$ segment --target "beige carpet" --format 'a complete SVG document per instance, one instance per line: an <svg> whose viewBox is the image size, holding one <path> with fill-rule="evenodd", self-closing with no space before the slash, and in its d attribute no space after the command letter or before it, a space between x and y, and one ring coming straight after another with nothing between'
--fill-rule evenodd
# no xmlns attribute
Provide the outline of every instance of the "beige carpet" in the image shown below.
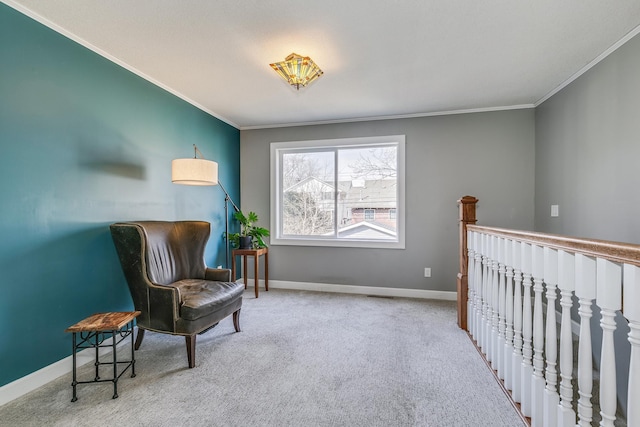
<svg viewBox="0 0 640 427"><path fill-rule="evenodd" d="M521 421L464 332L457 328L454 302L278 290L263 292L255 299L250 288L245 294L241 318L242 333L234 333L231 317L226 319L214 329L198 337L195 369L188 369L184 338L147 332L142 348L136 353L137 377L131 378L126 373L119 382L119 399L112 399L111 383L79 385L77 402L71 403L71 375L62 377L27 395L0 407L0 426L382 426L523 426ZM90 379L93 365L81 367L82 379Z"/></svg>

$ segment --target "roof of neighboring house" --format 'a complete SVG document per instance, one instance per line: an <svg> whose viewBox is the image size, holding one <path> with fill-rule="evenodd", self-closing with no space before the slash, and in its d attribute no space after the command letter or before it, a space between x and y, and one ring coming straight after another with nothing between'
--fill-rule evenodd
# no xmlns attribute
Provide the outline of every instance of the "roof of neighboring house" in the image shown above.
<svg viewBox="0 0 640 427"><path fill-rule="evenodd" d="M394 179L388 179L386 180L365 180L363 186L354 186L352 181L342 181L338 184L345 195L341 200L348 206L355 208L395 208L397 205L397 181Z"/></svg>
<svg viewBox="0 0 640 427"><path fill-rule="evenodd" d="M380 225L364 221L338 229L338 235L343 238L347 237L351 238L384 240L395 239L398 234L396 232Z"/></svg>
<svg viewBox="0 0 640 427"><path fill-rule="evenodd" d="M310 191L308 190L316 191L323 190L333 191L335 187L334 187L333 183L328 182L312 176L310 176L292 185L284 190L285 193L294 191L297 192Z"/></svg>
<svg viewBox="0 0 640 427"><path fill-rule="evenodd" d="M395 208L397 204L397 182L394 178L384 180L351 180L339 181L338 186L338 191L342 194L340 201L351 208ZM308 177L285 189L284 192L320 191L334 190L335 186L331 183L314 177Z"/></svg>

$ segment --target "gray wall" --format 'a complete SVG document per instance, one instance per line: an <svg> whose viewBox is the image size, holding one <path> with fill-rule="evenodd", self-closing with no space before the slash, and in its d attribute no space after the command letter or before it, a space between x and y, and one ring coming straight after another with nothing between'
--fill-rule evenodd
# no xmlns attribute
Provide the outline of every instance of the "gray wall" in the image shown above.
<svg viewBox="0 0 640 427"><path fill-rule="evenodd" d="M592 69L536 109L536 207L535 224L538 231L640 244L640 222L637 217L640 210L638 195L638 160L640 156L640 37L636 36ZM627 340L628 326L622 316L617 316L618 329L615 336L618 392L622 406L626 407L627 383L630 346ZM598 360L601 336L599 327L600 315L596 312L593 317L595 355ZM550 217L550 204L560 205L560 217Z"/></svg>
<svg viewBox="0 0 640 427"><path fill-rule="evenodd" d="M640 156L640 37L635 37L566 88L536 108L536 204L535 227L539 231L640 244L640 222L638 218L640 203L638 196L638 160ZM560 217L550 218L550 204L560 204Z"/></svg>
<svg viewBox="0 0 640 427"><path fill-rule="evenodd" d="M406 250L270 246L270 279L274 280L447 291L456 291L458 237L456 200L467 194L479 197L478 216L482 224L523 229L533 229L534 171L534 110L514 110L508 111L323 125L241 131L241 209L258 213L261 225L268 226L270 217L269 148L271 142L323 139L402 134L406 135ZM432 267L432 278L423 278L424 267Z"/></svg>

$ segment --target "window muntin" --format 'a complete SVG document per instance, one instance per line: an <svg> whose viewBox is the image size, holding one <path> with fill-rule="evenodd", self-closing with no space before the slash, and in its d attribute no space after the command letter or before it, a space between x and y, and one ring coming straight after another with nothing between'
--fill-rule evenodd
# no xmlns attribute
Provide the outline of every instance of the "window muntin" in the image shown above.
<svg viewBox="0 0 640 427"><path fill-rule="evenodd" d="M271 244L294 245L404 248L404 136L396 136L314 141L302 141L271 144L271 185L272 189L271 218ZM395 209L396 215L376 214L376 209L384 213Z"/></svg>

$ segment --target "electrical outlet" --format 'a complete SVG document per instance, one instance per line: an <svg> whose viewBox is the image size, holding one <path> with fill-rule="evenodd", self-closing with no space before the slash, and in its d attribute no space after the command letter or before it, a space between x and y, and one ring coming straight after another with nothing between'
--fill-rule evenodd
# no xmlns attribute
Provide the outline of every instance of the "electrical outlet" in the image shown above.
<svg viewBox="0 0 640 427"><path fill-rule="evenodd" d="M551 217L558 217L559 215L559 205L551 205Z"/></svg>
<svg viewBox="0 0 640 427"><path fill-rule="evenodd" d="M431 268L424 268L424 277L431 277Z"/></svg>

